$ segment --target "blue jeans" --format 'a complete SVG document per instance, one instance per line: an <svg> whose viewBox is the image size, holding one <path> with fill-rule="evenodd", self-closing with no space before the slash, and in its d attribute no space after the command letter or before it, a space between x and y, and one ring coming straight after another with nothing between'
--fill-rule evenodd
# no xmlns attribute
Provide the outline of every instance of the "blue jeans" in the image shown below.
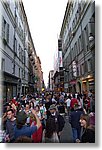
<svg viewBox="0 0 102 150"><path fill-rule="evenodd" d="M76 128L72 128L73 140L74 144L76 141L76 140L78 137L77 129Z"/></svg>

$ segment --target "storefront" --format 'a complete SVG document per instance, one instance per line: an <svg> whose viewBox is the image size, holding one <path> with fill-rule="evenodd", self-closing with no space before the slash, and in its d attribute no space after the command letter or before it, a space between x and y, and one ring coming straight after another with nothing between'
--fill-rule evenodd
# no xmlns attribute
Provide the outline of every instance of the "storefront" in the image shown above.
<svg viewBox="0 0 102 150"><path fill-rule="evenodd" d="M14 97L17 96L17 92L18 78L14 76L7 73L4 73L2 85L3 93L2 94L4 101L8 101Z"/></svg>
<svg viewBox="0 0 102 150"><path fill-rule="evenodd" d="M89 75L85 78L81 78L80 80L81 82L79 83L82 83L81 86L82 87L81 92L83 91L87 91L88 93L89 90L93 90L94 92L95 88L95 81L93 76L91 75Z"/></svg>

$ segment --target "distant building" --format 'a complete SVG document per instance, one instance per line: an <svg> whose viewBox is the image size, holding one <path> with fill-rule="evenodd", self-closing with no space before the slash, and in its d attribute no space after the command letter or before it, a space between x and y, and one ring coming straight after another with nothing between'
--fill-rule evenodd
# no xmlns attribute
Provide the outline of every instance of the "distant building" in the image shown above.
<svg viewBox="0 0 102 150"><path fill-rule="evenodd" d="M55 56L56 59L55 60L54 75L54 90L57 92L63 92L64 90L64 75L63 66L62 51L62 40L60 37L58 40L58 49L56 53L56 58Z"/></svg>
<svg viewBox="0 0 102 150"><path fill-rule="evenodd" d="M49 75L48 80L49 78L48 83L48 89L49 91L53 91L54 89L54 70L51 70L49 73Z"/></svg>

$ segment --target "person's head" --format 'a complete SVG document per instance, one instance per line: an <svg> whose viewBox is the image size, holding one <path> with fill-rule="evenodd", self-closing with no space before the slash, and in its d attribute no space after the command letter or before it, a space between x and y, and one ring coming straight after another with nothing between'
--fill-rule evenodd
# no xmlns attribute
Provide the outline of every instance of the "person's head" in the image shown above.
<svg viewBox="0 0 102 150"><path fill-rule="evenodd" d="M80 120L81 126L85 128L87 128L90 124L90 118L88 114L83 114L82 116L81 114Z"/></svg>
<svg viewBox="0 0 102 150"><path fill-rule="evenodd" d="M22 128L22 126L24 126L26 122L27 118L27 114L23 111L19 111L16 116L17 126L17 128Z"/></svg>
<svg viewBox="0 0 102 150"><path fill-rule="evenodd" d="M17 138L14 143L33 143L33 140L29 137L25 136L21 136Z"/></svg>
<svg viewBox="0 0 102 150"><path fill-rule="evenodd" d="M30 108L29 103L26 103L25 108L27 110L31 109Z"/></svg>
<svg viewBox="0 0 102 150"><path fill-rule="evenodd" d="M56 106L53 104L52 104L49 109L50 113L53 114L56 112Z"/></svg>
<svg viewBox="0 0 102 150"><path fill-rule="evenodd" d="M36 108L35 108L37 112L40 110L40 109L39 105L36 105Z"/></svg>
<svg viewBox="0 0 102 150"><path fill-rule="evenodd" d="M6 108L7 111L11 109L11 105L9 103L8 105L7 103Z"/></svg>
<svg viewBox="0 0 102 150"><path fill-rule="evenodd" d="M40 108L42 105L42 101L40 101L39 104Z"/></svg>
<svg viewBox="0 0 102 150"><path fill-rule="evenodd" d="M34 104L32 100L30 103L30 107L34 108Z"/></svg>
<svg viewBox="0 0 102 150"><path fill-rule="evenodd" d="M56 127L55 129L56 126L54 118L49 118L46 122L46 128L45 137L51 138L52 134L56 131Z"/></svg>
<svg viewBox="0 0 102 150"><path fill-rule="evenodd" d="M78 104L76 102L74 105L74 110L78 110L80 108Z"/></svg>
<svg viewBox="0 0 102 150"><path fill-rule="evenodd" d="M7 118L11 120L14 116L14 111L12 109L8 109L10 110L7 110Z"/></svg>

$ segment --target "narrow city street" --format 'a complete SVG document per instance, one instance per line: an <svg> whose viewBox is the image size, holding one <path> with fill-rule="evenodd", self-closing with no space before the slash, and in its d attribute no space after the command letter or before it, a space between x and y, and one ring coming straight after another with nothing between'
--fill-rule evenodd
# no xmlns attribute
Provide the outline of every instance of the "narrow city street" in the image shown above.
<svg viewBox="0 0 102 150"><path fill-rule="evenodd" d="M69 117L67 116L63 117L65 118L65 125L62 131L60 141L62 143L73 143L72 136L72 130L71 126L69 122Z"/></svg>

